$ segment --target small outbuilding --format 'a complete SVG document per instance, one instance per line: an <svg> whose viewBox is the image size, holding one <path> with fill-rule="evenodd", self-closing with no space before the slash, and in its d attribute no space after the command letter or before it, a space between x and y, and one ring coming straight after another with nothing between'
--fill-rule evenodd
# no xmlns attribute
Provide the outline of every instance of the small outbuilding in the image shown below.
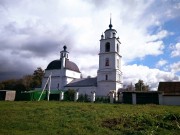
<svg viewBox="0 0 180 135"><path fill-rule="evenodd" d="M9 101L14 101L15 100L16 92L15 90L0 90L0 100Z"/></svg>
<svg viewBox="0 0 180 135"><path fill-rule="evenodd" d="M158 88L158 92L162 92L162 104L165 105L180 105L180 82L160 82Z"/></svg>

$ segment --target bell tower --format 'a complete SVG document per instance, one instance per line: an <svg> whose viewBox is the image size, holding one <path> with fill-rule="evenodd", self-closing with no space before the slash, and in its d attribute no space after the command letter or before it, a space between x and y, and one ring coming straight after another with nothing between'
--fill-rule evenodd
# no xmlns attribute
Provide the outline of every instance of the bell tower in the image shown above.
<svg viewBox="0 0 180 135"><path fill-rule="evenodd" d="M65 62L67 58L68 60L68 55L69 51L68 53L67 48L68 47L64 46L63 47L64 50L60 52L60 56L61 64L61 69L65 68Z"/></svg>
<svg viewBox="0 0 180 135"><path fill-rule="evenodd" d="M97 82L98 86L97 95L102 96L107 96L107 95L110 91L111 90L115 90L116 93L120 87L121 89L122 87L122 77L121 64L121 60L122 56L120 55L120 51L121 41L120 43L119 38L116 37L117 31L114 29L112 29L113 25L111 23L111 17L110 20L109 29L105 30L104 35L102 33L100 41L99 64L99 68L97 74Z"/></svg>

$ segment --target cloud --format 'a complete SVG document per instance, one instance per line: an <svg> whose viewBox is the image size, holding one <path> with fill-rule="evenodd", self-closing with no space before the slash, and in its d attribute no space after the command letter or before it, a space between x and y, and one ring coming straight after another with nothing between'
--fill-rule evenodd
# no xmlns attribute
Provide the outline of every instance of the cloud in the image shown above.
<svg viewBox="0 0 180 135"><path fill-rule="evenodd" d="M134 84L138 82L139 79L143 80L145 84L150 85L151 90L157 90L158 84L159 82L168 81L179 81L180 79L178 76L171 72L168 72L162 71L158 69L152 69L146 66L141 65L137 65L136 64L132 65L124 65L123 68L123 72L124 84L127 85L131 84L132 83Z"/></svg>
<svg viewBox="0 0 180 135"><path fill-rule="evenodd" d="M172 48L171 57L180 57L180 43L178 43L175 45L170 47Z"/></svg>
<svg viewBox="0 0 180 135"><path fill-rule="evenodd" d="M55 59L59 59L59 53L62 49L63 45L66 44L67 48L70 53L69 57L71 61L75 62L79 67L84 76L96 76L97 74L98 67L99 42L101 34L108 28L109 22L109 16L112 12L112 20L113 28L117 30L122 44L120 50L124 62L127 66L124 67L124 82L136 81L144 75L147 76L146 71L151 77L153 81L144 80L151 82L153 88L157 87L157 82L161 80L156 77L153 78L152 74L166 80L171 79L176 81L176 76L168 72L161 71L157 69L151 69L145 66L129 65L127 64L139 58L144 58L149 55L154 56L163 55L165 46L164 39L174 34L163 27L163 24L171 19L179 16L179 6L177 6L177 2L161 1L129 1L131 0L124 1L114 0L108 1L98 0L78 0L74 1L70 0L54 0L50 2L45 0L33 0L29 1L19 0L1 0L0 3L0 66L1 64L0 71L1 79L14 76L18 77L23 75L32 73L37 67L42 67L44 70L50 62ZM144 72L142 75L134 74L141 71L141 67ZM130 73L129 75L125 68L129 69ZM137 70L137 72L132 73Z"/></svg>
<svg viewBox="0 0 180 135"><path fill-rule="evenodd" d="M162 59L158 61L156 65L156 67L161 67L167 64L168 62L165 60Z"/></svg>
<svg viewBox="0 0 180 135"><path fill-rule="evenodd" d="M174 63L170 65L171 71L171 72L176 73L180 72L180 61L175 63Z"/></svg>

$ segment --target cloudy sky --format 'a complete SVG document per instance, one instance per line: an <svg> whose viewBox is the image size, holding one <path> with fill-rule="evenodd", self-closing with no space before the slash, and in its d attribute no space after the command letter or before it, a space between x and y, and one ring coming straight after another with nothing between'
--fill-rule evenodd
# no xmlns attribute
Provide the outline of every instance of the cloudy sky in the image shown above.
<svg viewBox="0 0 180 135"><path fill-rule="evenodd" d="M11 78L22 77L23 75L32 74L37 67L42 67L44 70L52 60L59 59L59 53L64 45L67 45L70 59L78 65L84 77L85 76L96 76L98 68L98 64L99 42L101 34L108 28L110 16L110 12L112 15L112 20L113 28L117 30L121 42L122 68L124 84L129 84L137 82L139 79L143 79L153 90L156 90L159 81L180 81L180 0L94 0L0 0L0 81Z"/></svg>

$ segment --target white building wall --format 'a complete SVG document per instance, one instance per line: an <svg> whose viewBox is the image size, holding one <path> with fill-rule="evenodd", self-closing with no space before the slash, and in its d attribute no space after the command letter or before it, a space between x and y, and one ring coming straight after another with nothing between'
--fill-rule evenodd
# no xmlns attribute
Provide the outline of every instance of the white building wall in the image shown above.
<svg viewBox="0 0 180 135"><path fill-rule="evenodd" d="M98 83L98 85L97 89L98 87L97 96L107 96L109 94L110 90L116 90L116 86L115 83L109 82L104 81L103 83L103 81Z"/></svg>
<svg viewBox="0 0 180 135"><path fill-rule="evenodd" d="M62 76L60 70L55 69L53 70L45 70L45 74L42 82L42 89L43 89L46 83L48 78L50 75L51 73L51 89L58 89L58 82L59 84L60 89L62 86L62 79L61 81L60 76Z"/></svg>
<svg viewBox="0 0 180 135"><path fill-rule="evenodd" d="M73 78L80 78L81 77L81 73L70 70L67 69L65 73L65 76Z"/></svg>
<svg viewBox="0 0 180 135"><path fill-rule="evenodd" d="M64 86L69 83L73 80L77 78L80 78L81 77L81 73L65 69L56 69L52 70L46 70L45 73L42 83L42 89L44 88L45 84L46 83L49 76L51 73L51 89L54 90L60 89L64 89Z"/></svg>
<svg viewBox="0 0 180 135"><path fill-rule="evenodd" d="M167 95L163 95L162 99L163 101L162 100L163 105L180 105L180 95L171 96L173 95L169 96Z"/></svg>
<svg viewBox="0 0 180 135"><path fill-rule="evenodd" d="M96 91L95 92L97 91L97 87L93 86L89 86L91 87L65 87L65 90L71 89L76 90L78 90L79 94L84 94L82 95L88 94L86 95L91 95L91 91L92 92Z"/></svg>

